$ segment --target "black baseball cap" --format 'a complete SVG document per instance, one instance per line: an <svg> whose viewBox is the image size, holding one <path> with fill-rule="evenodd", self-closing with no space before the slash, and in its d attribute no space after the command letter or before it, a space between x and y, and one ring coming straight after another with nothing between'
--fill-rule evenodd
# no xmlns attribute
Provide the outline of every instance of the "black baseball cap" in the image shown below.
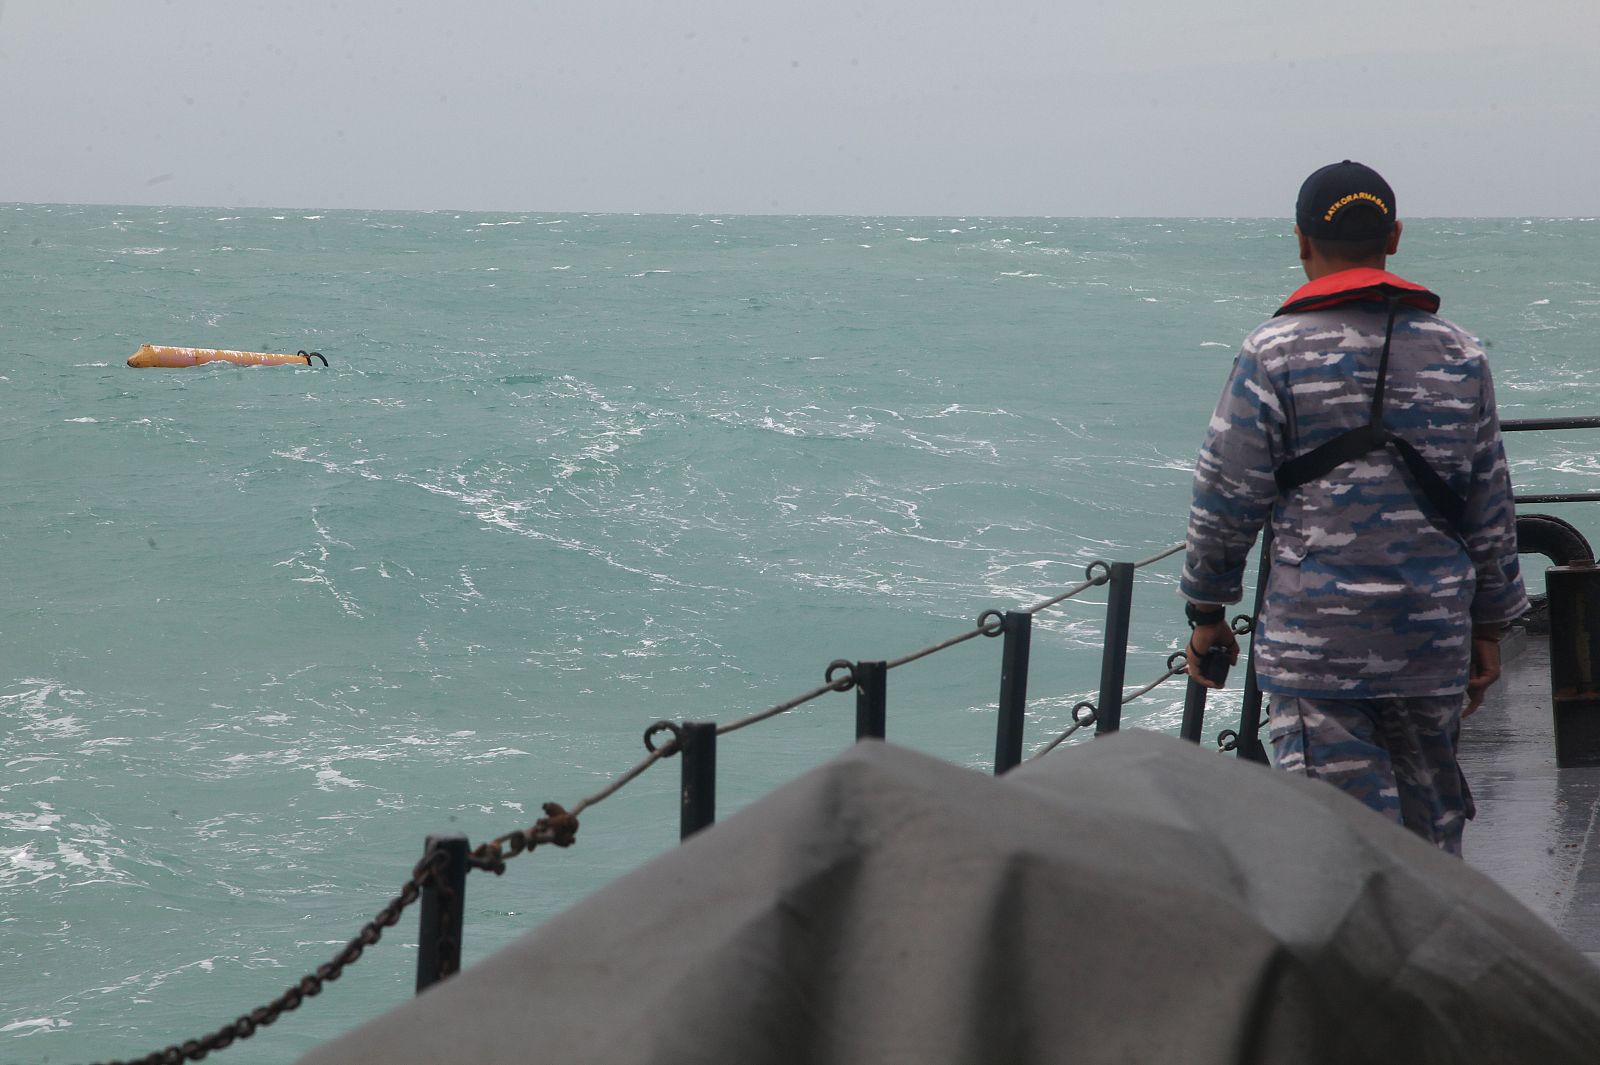
<svg viewBox="0 0 1600 1065"><path fill-rule="evenodd" d="M1302 233L1315 239L1336 240L1363 240L1387 236L1394 226L1396 205L1392 189L1376 171L1360 163L1344 160L1318 169L1307 178L1300 190L1296 205L1296 221Z"/></svg>

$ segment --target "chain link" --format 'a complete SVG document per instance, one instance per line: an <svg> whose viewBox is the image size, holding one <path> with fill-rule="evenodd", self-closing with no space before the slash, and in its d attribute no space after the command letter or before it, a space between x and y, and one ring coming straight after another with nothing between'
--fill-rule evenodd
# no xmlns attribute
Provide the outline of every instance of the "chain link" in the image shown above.
<svg viewBox="0 0 1600 1065"><path fill-rule="evenodd" d="M468 856L469 869L480 869L499 875L504 874L506 861L541 845L553 845L564 848L573 845L579 826L578 819L557 803L546 803L542 805L546 816L527 829L519 829L476 847Z"/></svg>
<svg viewBox="0 0 1600 1065"><path fill-rule="evenodd" d="M380 941L384 929L396 926L404 911L419 899L424 886L443 881L439 875L447 858L441 851L432 851L419 862L397 896L381 909L333 959L305 976L273 1000L206 1036L170 1046L141 1058L111 1062L106 1065L177 1065L185 1061L197 1061L240 1040L249 1038L260 1029L273 1023L283 1014L296 1009L307 999L319 995L325 984L337 980L345 968L359 960L366 948Z"/></svg>
<svg viewBox="0 0 1600 1065"><path fill-rule="evenodd" d="M338 979L346 967L360 959L366 948L379 942L384 929L396 926L405 910L418 901L425 886L435 889L448 902L455 894L443 873L448 857L443 850L433 850L419 861L398 894L329 962L317 968L266 1005L258 1008L206 1036L170 1046L141 1058L110 1062L105 1065L178 1065L185 1061L196 1061L248 1037L322 992L324 985ZM519 829L476 847L468 856L468 868L503 874L507 860L541 845L572 846L579 827L578 819L557 803L543 804L545 816L528 829ZM460 928L440 928L441 946L449 947L459 942ZM447 949L440 952L450 958L456 952ZM454 966L440 976L452 975ZM447 904L442 912L454 912Z"/></svg>

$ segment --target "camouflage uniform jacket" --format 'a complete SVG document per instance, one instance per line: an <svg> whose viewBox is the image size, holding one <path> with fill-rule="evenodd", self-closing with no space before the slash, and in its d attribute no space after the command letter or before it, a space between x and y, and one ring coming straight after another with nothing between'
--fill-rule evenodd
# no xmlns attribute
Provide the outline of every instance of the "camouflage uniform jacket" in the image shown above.
<svg viewBox="0 0 1600 1065"><path fill-rule="evenodd" d="M1414 306L1398 309L1392 341L1383 419L1390 430L1410 441L1468 506L1460 537L1453 534L1413 489L1412 478L1391 447L1345 463L1324 477L1281 494L1273 475L1279 464L1368 421L1388 311L1383 302L1353 302L1274 318L1251 333L1241 348L1206 435L1196 466L1181 594L1194 603L1237 603L1248 552L1265 520L1272 520L1272 566L1255 645L1258 680L1264 691L1307 697L1361 699L1452 694L1464 690L1469 670L1471 625L1510 621L1528 609L1517 557L1511 490L1489 369L1480 344L1453 324Z"/></svg>

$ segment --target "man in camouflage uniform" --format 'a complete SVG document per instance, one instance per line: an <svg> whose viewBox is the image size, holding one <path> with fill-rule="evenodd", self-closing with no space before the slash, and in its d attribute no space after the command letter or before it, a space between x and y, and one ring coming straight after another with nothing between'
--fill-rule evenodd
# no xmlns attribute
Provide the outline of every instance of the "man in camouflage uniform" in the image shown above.
<svg viewBox="0 0 1600 1065"><path fill-rule="evenodd" d="M1200 682L1199 653L1219 644L1236 660L1238 647L1220 606L1240 600L1247 552L1269 519L1271 571L1254 642L1259 686L1270 696L1268 727L1276 761L1283 769L1326 780L1455 855L1473 806L1455 755L1461 717L1475 709L1500 672L1498 641L1507 624L1528 609L1517 558L1513 507L1489 368L1479 342L1435 313L1439 297L1383 270L1401 235L1392 189L1370 168L1347 161L1319 169L1303 185L1296 210L1298 250L1309 281L1273 318L1246 337L1209 427L1196 467L1181 592L1193 627L1188 669Z"/></svg>

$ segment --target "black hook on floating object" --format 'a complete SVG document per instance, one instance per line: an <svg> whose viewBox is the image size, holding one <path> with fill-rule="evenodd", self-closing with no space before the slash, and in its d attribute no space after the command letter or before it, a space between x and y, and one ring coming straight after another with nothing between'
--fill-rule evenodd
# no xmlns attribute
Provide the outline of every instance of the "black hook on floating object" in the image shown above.
<svg viewBox="0 0 1600 1065"><path fill-rule="evenodd" d="M297 351L297 355L305 358L308 366L316 365L311 361L313 357L321 360L323 367L328 367L328 360L319 352L313 351L309 352L304 349Z"/></svg>

